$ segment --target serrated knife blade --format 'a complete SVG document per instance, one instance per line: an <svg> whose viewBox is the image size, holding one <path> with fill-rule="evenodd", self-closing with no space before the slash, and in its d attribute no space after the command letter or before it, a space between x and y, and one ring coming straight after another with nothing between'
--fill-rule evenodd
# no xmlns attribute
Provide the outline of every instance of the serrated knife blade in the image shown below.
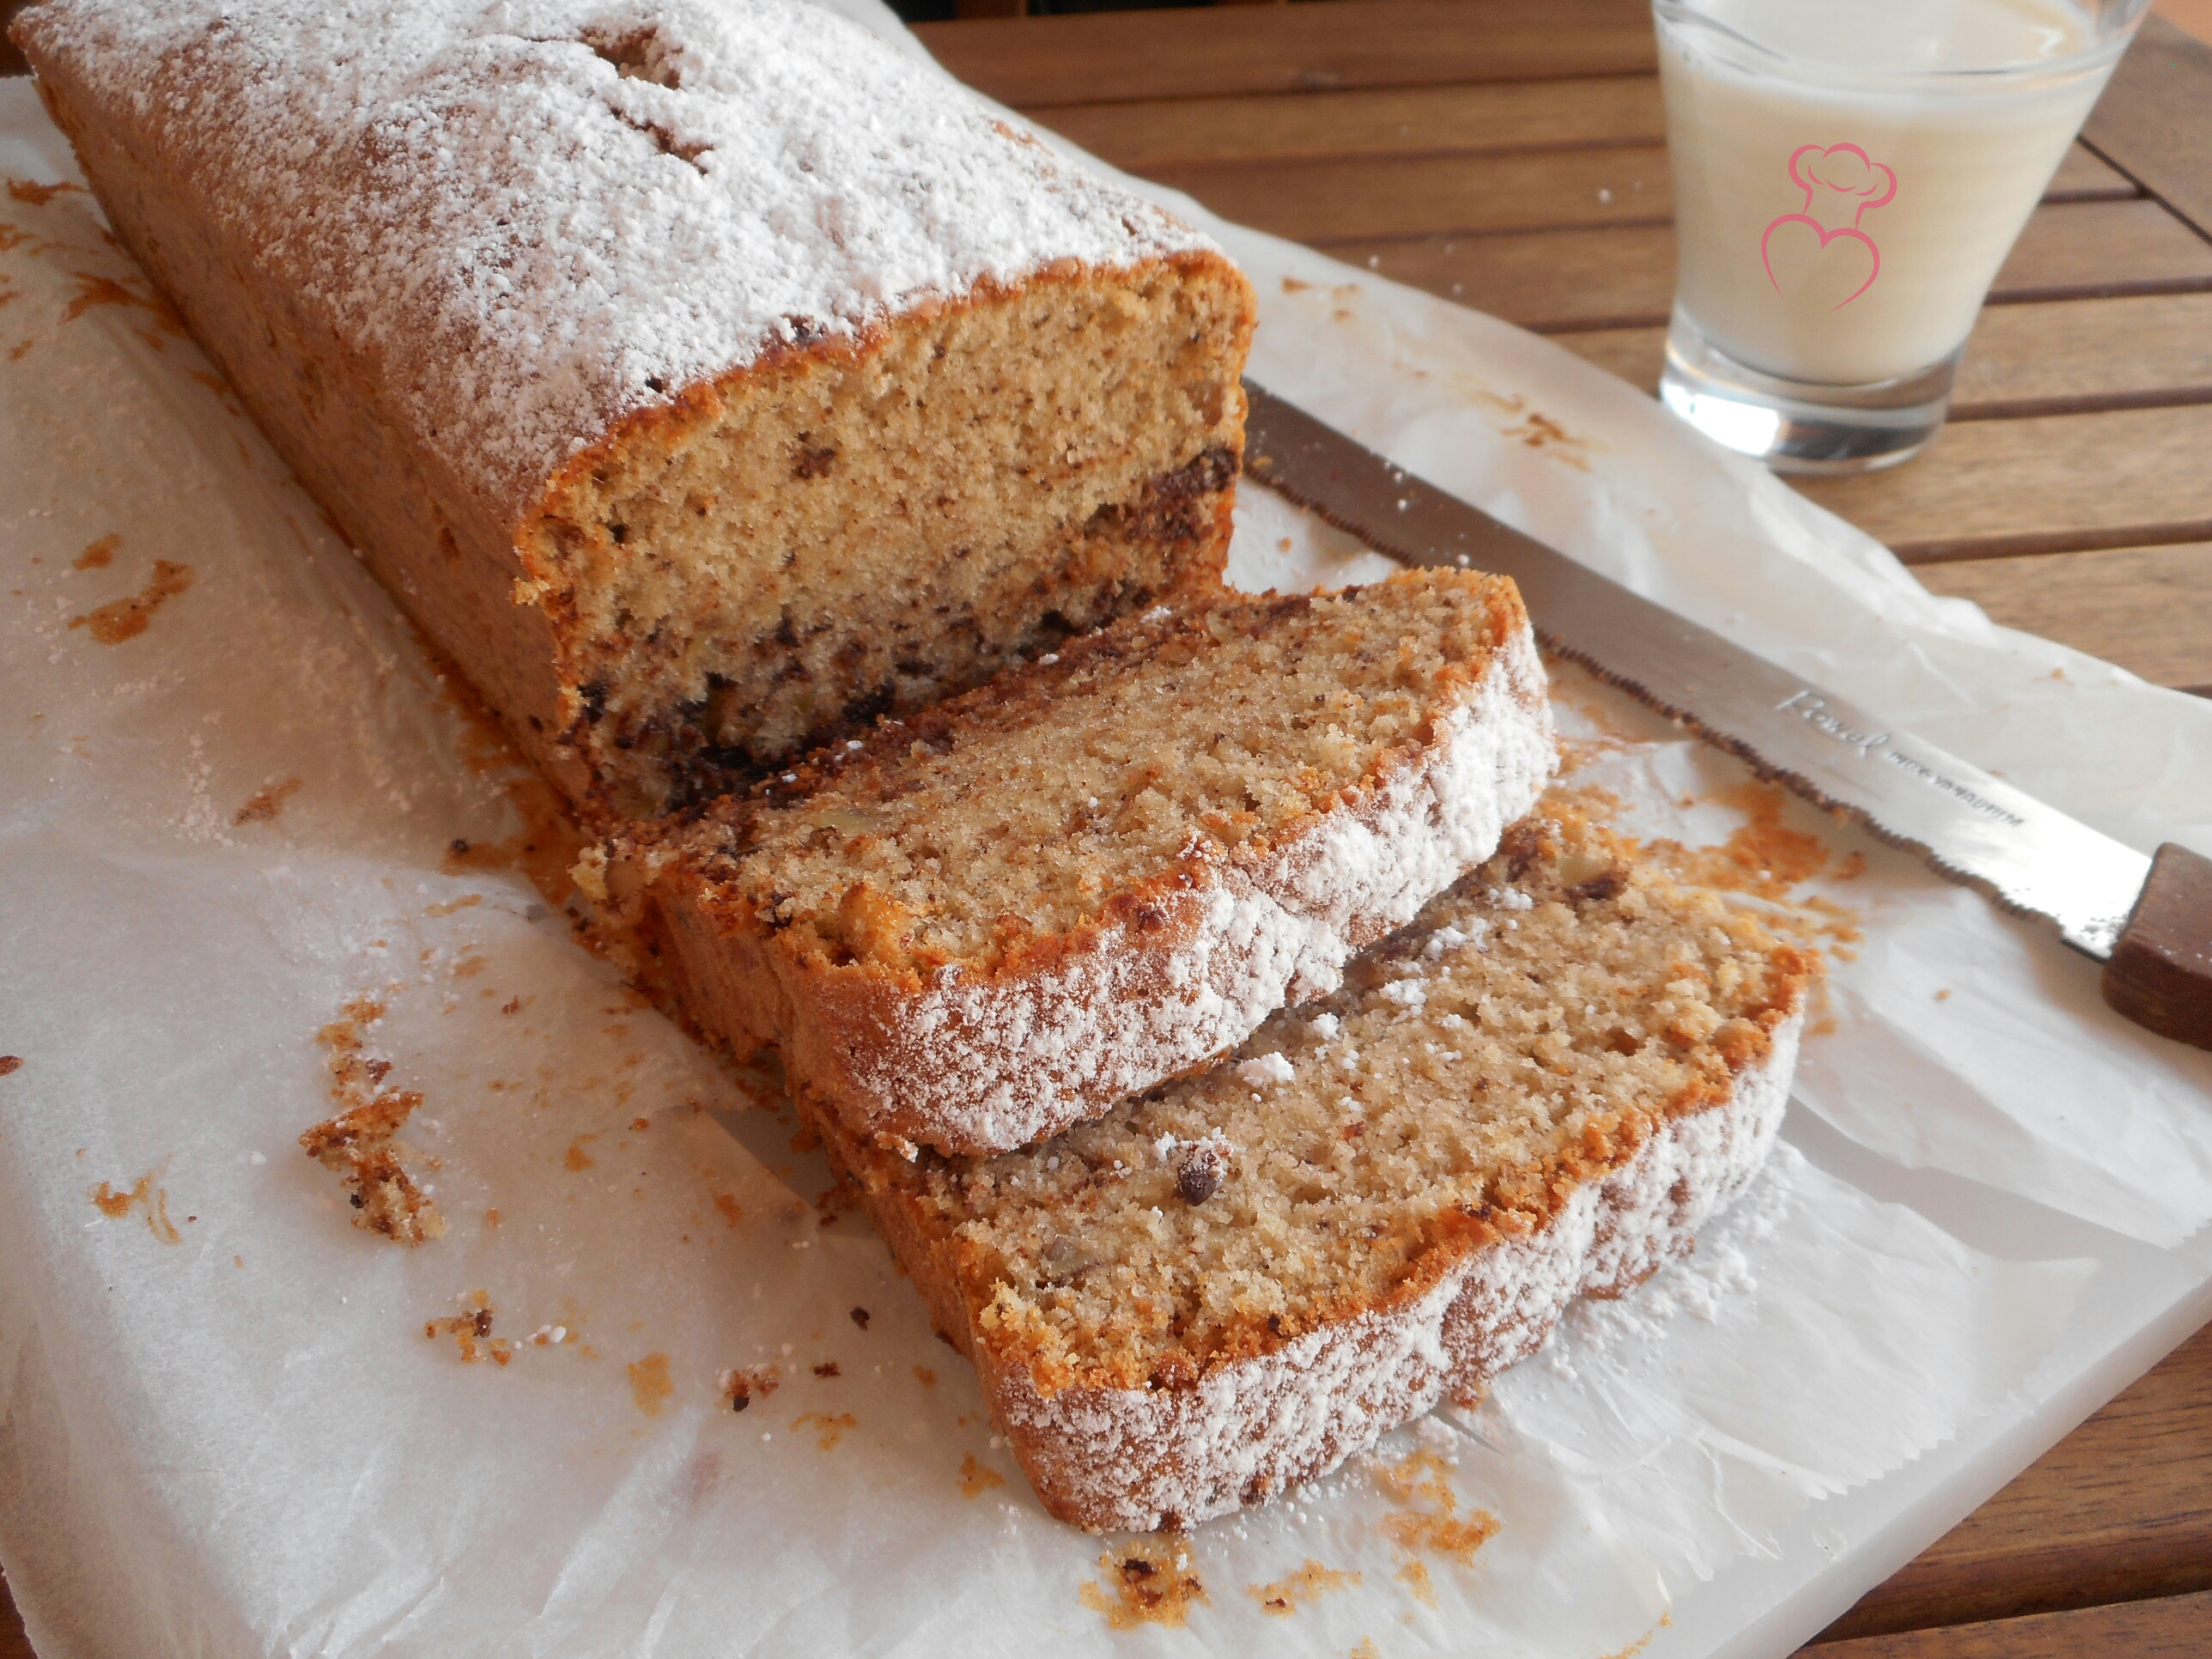
<svg viewBox="0 0 2212 1659"><path fill-rule="evenodd" d="M2006 908L2051 919L2066 943L2100 962L2110 958L2150 873L2153 860L1994 776L1650 601L1433 486L1248 380L1246 474L1385 554L1408 564L1462 566L1506 574L1518 584L1538 634L1548 646L1822 807L1852 817L1881 839L1917 853L1945 876L1979 888Z"/></svg>

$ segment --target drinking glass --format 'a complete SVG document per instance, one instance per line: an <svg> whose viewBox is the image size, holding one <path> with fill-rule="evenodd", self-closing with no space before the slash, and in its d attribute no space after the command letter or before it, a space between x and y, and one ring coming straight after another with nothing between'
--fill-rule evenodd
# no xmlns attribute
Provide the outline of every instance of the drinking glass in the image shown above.
<svg viewBox="0 0 2212 1659"><path fill-rule="evenodd" d="M1895 465L1923 448L1943 422L1960 356L1989 287L2125 47L2149 0L1653 0L1676 206L1678 277L1661 391L1666 405L1712 438L1783 471L1838 473Z"/></svg>

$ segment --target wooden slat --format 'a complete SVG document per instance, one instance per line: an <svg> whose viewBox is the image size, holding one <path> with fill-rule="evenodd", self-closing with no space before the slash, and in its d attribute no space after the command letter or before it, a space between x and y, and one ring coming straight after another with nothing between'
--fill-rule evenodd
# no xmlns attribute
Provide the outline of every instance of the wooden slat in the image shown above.
<svg viewBox="0 0 2212 1659"><path fill-rule="evenodd" d="M2201 294L1996 306L1984 311L1966 349L1951 412L1954 420L1990 419L2212 401L2212 294ZM1655 326L1560 334L1559 343L1646 392L1655 391L1663 357L1665 329Z"/></svg>
<svg viewBox="0 0 2212 1659"><path fill-rule="evenodd" d="M2212 538L2212 404L1948 425L1925 453L1904 467L1856 477L1793 480L1804 493L1887 544L1908 562L2172 544Z"/></svg>
<svg viewBox="0 0 2212 1659"><path fill-rule="evenodd" d="M2207 235L2212 235L2212 45L2191 38L2172 24L2155 16L2147 19L2089 119L2085 136L2109 160L2150 190Z"/></svg>
<svg viewBox="0 0 2212 1659"><path fill-rule="evenodd" d="M1661 222L1672 216L1671 183L1663 145L1583 149L1523 155L1181 164L1152 169L1151 177L1187 191L1224 216L1295 240L1326 246L1336 241Z"/></svg>
<svg viewBox="0 0 2212 1659"><path fill-rule="evenodd" d="M1821 1659L2205 1659L2212 1651L2212 1593L2148 1601L2124 1601L2080 1610L1863 1638L1800 1650Z"/></svg>
<svg viewBox="0 0 2212 1659"><path fill-rule="evenodd" d="M1974 600L1997 622L2060 641L2122 666L2152 682L2186 690L2212 690L2212 542L2171 546L1940 562L1919 567L1918 574L1931 591ZM2197 1443L2201 1453L2194 1474L2205 1510L2198 1548L2207 1587L2212 1587L2212 1358L2207 1358L2206 1401Z"/></svg>
<svg viewBox="0 0 2212 1659"><path fill-rule="evenodd" d="M1172 163L1147 168L1149 177L1186 191L1225 217L1297 240L1326 246L1340 241L1651 223L1672 219L1671 178L1664 144L1623 144L1525 153L1419 155ZM2065 185L2076 196L2129 198L2134 188L2092 156L2063 170Z"/></svg>
<svg viewBox="0 0 2212 1659"><path fill-rule="evenodd" d="M1580 144L1653 143L1664 140L1663 112L1655 76L1595 77L1567 84L1547 82L1086 105L1037 112L1040 122L1115 165L1137 173L1180 162L1528 149Z"/></svg>
<svg viewBox="0 0 2212 1659"><path fill-rule="evenodd" d="M2212 1326L2200 1331L2069 1435L1971 1516L1890 1580L1870 1592L1820 1638L1828 1640L2086 1606L2104 1601L2180 1595L2212 1589ZM1822 1659L1838 1659L1845 1650L1822 1647Z"/></svg>
<svg viewBox="0 0 2212 1659"><path fill-rule="evenodd" d="M1166 97L1504 82L1651 71L1656 61L1648 0L1548 0L1540 7L1513 0L1334 0L1255 15L1239 8L1092 14L1048 18L921 24L914 32L953 74L1003 102L1026 108Z"/></svg>
<svg viewBox="0 0 2212 1659"><path fill-rule="evenodd" d="M1474 237L1433 237L1406 241L1349 241L1331 246L1333 254L1395 278L1543 331L1664 324L1670 306L1674 269L1673 230L1663 225ZM1999 275L1991 298L1996 302L2212 289L2212 247L2153 201L2059 204L2038 209Z"/></svg>
<svg viewBox="0 0 2212 1659"><path fill-rule="evenodd" d="M3 1577L0 1577L0 1659L36 1659Z"/></svg>

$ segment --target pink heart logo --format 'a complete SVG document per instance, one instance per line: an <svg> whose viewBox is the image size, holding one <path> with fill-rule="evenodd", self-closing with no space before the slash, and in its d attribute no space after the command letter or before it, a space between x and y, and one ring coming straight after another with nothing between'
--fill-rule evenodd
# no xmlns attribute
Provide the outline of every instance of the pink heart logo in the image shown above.
<svg viewBox="0 0 2212 1659"><path fill-rule="evenodd" d="M1880 274L1881 257L1877 244L1858 227L1863 214L1893 201L1897 186L1893 170L1874 161L1856 144L1802 145L1791 154L1787 163L1788 176L1805 194L1800 210L1778 216L1765 228L1761 244L1762 263L1777 293L1784 291L1772 259L1777 234L1795 225L1810 230L1818 240L1803 258L1785 254L1785 266L1802 273L1823 268L1820 257L1836 240L1865 248L1867 276L1830 309L1838 309L1863 295ZM1784 240L1784 250L1801 240L1792 234ZM1824 223L1824 219L1839 221L1848 210L1849 222ZM1814 212L1817 197L1821 213Z"/></svg>
<svg viewBox="0 0 2212 1659"><path fill-rule="evenodd" d="M1808 215L1794 214L1781 216L1767 227L1761 245L1762 261L1777 293L1816 301L1841 293L1826 308L1838 310L1866 291L1880 271L1880 253L1875 243L1863 233L1850 228L1828 229Z"/></svg>

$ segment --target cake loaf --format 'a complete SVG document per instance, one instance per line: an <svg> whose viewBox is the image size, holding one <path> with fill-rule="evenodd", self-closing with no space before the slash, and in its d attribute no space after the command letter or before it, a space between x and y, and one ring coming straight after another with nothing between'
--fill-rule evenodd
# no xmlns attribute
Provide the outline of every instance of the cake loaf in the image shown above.
<svg viewBox="0 0 2212 1659"><path fill-rule="evenodd" d="M1249 285L1206 240L1147 204L1058 161L933 69L836 15L787 0L42 0L12 29L119 236L171 299L288 462L414 618L504 715L532 760L580 801L641 813L713 789L722 778L976 684L1015 659L1219 574L1243 439L1240 368L1254 318Z"/></svg>
<svg viewBox="0 0 2212 1659"><path fill-rule="evenodd" d="M947 1336L974 1361L993 1411L1047 1509L1093 1530L1187 1526L1315 1477L1447 1396L1470 1401L1498 1370L1539 1348L1572 1297L1622 1292L1689 1244L1695 1227L1742 1190L1761 1165L1783 1115L1813 959L1777 942L1751 917L1637 865L1600 832L1565 817L1519 824L1493 860L1360 963L1325 1004L1273 1017L1226 1066L1152 1091L1038 1146L989 1158L896 1158L855 1134L799 1084L793 1091Z"/></svg>
<svg viewBox="0 0 2212 1659"><path fill-rule="evenodd" d="M643 892L663 953L696 1023L744 1052L769 1045L853 1133L896 1147L979 1153L1025 1145L1235 1046L1278 1007L1333 990L1352 952L1397 926L1493 850L1505 827L1532 806L1556 760L1542 668L1514 585L1498 577L1443 570L1413 572L1335 595L1245 597L1228 592L1126 620L677 823L625 830L607 854L618 901Z"/></svg>

